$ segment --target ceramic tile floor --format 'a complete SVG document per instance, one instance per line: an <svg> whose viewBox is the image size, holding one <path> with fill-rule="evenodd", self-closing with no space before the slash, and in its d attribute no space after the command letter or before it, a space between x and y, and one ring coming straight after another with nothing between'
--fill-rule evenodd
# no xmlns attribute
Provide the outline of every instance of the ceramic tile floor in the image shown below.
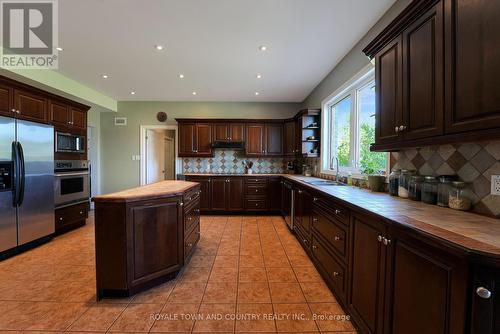
<svg viewBox="0 0 500 334"><path fill-rule="evenodd" d="M342 318L343 312L293 235L289 233L281 217L202 216L201 221L201 238L193 258L176 279L130 298L114 300L106 299L97 303L95 299L94 232L92 216L86 226L55 239L49 243L0 263L0 330L5 334L25 331L38 332L102 332L125 333L153 332L176 333L256 333L356 333L351 323L345 320L324 320L324 316ZM313 314L323 318L314 319Z"/></svg>

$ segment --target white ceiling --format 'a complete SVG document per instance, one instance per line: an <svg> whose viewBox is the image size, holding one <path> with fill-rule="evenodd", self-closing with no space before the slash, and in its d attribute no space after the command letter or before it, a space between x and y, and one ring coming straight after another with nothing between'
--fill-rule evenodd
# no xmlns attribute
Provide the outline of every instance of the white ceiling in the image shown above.
<svg viewBox="0 0 500 334"><path fill-rule="evenodd" d="M59 45L65 49L60 54L59 71L69 77L118 100L221 101L262 101L301 102L396 0L135 0L61 0L59 4ZM166 50L159 52L153 47L158 44L164 45ZM268 51L259 51L259 45L268 45ZM100 76L105 73L110 77L105 80ZM257 72L263 75L262 79L256 79ZM184 79L179 79L179 73L186 75Z"/></svg>

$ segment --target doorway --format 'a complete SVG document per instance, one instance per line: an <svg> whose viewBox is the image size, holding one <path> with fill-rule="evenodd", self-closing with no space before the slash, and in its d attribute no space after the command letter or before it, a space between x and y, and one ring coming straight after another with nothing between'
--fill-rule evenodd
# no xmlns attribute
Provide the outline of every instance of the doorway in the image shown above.
<svg viewBox="0 0 500 334"><path fill-rule="evenodd" d="M166 180L175 180L180 163L177 157L177 126L141 126L141 162L140 175L141 185L149 184Z"/></svg>

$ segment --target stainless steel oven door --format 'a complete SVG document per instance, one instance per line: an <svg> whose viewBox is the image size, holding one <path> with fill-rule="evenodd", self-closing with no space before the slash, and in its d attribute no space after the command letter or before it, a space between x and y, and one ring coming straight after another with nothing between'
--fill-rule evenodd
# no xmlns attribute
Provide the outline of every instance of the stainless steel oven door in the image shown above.
<svg viewBox="0 0 500 334"><path fill-rule="evenodd" d="M90 195L89 171L79 171L77 172L55 172L55 203L56 207L89 199Z"/></svg>

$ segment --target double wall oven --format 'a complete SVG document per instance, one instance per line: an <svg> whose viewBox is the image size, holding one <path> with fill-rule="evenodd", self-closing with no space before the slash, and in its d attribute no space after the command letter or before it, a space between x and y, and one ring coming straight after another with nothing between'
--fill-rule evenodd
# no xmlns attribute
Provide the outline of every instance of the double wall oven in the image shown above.
<svg viewBox="0 0 500 334"><path fill-rule="evenodd" d="M65 161L55 161L55 204L56 208L60 208L76 204L88 202L90 195L90 174L88 161L74 160L69 160Z"/></svg>

